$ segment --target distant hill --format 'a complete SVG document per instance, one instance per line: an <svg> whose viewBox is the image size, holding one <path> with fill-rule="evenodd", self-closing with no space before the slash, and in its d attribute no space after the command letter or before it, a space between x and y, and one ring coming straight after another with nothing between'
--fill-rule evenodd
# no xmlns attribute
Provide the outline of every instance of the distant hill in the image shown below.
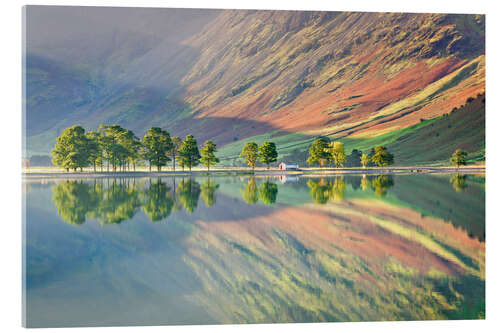
<svg viewBox="0 0 500 333"><path fill-rule="evenodd" d="M162 126L175 135L193 134L201 141L211 138L219 147L222 161L231 163L246 140L262 141L271 138L277 142L281 158L294 150L303 151L315 136L324 135L343 140L349 149L358 145L362 148L372 142L385 142L396 155L396 161L400 164L443 161L455 147L462 144L476 156L484 154L484 106L477 102L460 118L453 114L446 120L460 132L449 131L446 124L432 140L430 126L440 126L441 116L485 91L485 72L484 15L272 11L96 8L88 7L49 7L29 6L28 11L26 67L27 93L27 142L29 155L48 155L58 134L66 127L77 123L91 129L102 123L117 123L133 130L141 137L150 126ZM392 142L392 137L404 138ZM431 154L428 145L437 153Z"/></svg>

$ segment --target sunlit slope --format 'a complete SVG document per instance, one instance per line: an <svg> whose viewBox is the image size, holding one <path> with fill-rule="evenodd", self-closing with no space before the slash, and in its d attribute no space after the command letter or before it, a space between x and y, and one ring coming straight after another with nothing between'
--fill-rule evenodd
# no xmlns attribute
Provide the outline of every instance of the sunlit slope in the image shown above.
<svg viewBox="0 0 500 333"><path fill-rule="evenodd" d="M367 132L361 131L357 134L349 135L343 131L327 136L332 140L339 140L343 142L348 155L353 148L366 152L378 145L385 145L395 155L394 162L398 165L433 164L449 164L449 159L453 152L459 148L468 151L468 160L473 161L484 161L485 157L485 97L482 93L463 102L459 107L450 109L442 115L432 118L422 118L415 124L407 127L393 128L379 132L374 128L367 127ZM276 132L255 136L248 139L260 143L269 140L277 142L279 157L300 163L301 166L306 166L307 151L315 137L300 133L280 135ZM218 150L223 163L230 164L236 158L238 158L245 141L230 143Z"/></svg>
<svg viewBox="0 0 500 333"><path fill-rule="evenodd" d="M299 149L308 146L301 140L319 135L361 138L370 138L419 124L421 119L435 118L465 103L467 98L484 92L484 16L476 15L273 11L229 11L211 12L208 17L181 21L173 27L153 17L149 28L129 26L116 32L115 43L106 43L108 36L104 32L97 41L106 45L103 61L89 63L86 57L69 58L49 50L48 45L58 45L58 50L68 46L68 41L54 37L49 43L40 45L29 55L46 58L55 63L51 68L29 61L28 80L35 87L52 87L28 90L28 150L47 153L62 128L77 122L94 129L100 122L119 123L142 135L149 126L164 126L173 134L184 135L191 132L201 141L211 139L220 147L231 144L223 154L230 157L246 139L271 137L275 140L288 141L297 142ZM52 70L67 73L68 80L50 79ZM76 67L86 69L82 75L71 74ZM49 114L47 123L34 114ZM72 44L77 50L89 43ZM65 94L60 97L53 97L59 89ZM170 36L169 31L175 31L177 36ZM161 35L154 27L163 29ZM66 92L68 86L76 88Z"/></svg>

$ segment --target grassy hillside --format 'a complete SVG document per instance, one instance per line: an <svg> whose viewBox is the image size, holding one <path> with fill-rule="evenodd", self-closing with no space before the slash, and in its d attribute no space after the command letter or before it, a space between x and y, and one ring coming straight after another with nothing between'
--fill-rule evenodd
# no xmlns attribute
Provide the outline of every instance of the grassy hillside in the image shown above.
<svg viewBox="0 0 500 333"><path fill-rule="evenodd" d="M378 145L385 145L395 156L395 164L400 165L433 164L449 164L449 158L456 149L463 149L469 152L468 157L470 161L484 161L485 157L485 94L480 94L467 100L461 107L453 109L441 116L430 119L421 119L419 123L406 128L398 129L379 135L371 137L342 136L334 135L328 137L332 140L343 141L347 155L355 148L366 152ZM276 137L271 134L257 136L247 139L260 143L270 139L277 143L280 159L299 162L305 165L308 149L314 137L301 134L289 134ZM232 143L223 147L219 152L223 163L231 164L238 156L244 143L244 141ZM237 162L242 162L240 158Z"/></svg>
<svg viewBox="0 0 500 333"><path fill-rule="evenodd" d="M282 146L282 154L307 147L306 141L318 135L345 138L349 147L375 140L392 141L382 135L394 136L401 130L414 131L427 124L420 119L434 119L463 104L467 98L484 92L485 49L484 44L484 15L474 15L223 10L219 11L128 9L102 13L96 10L67 9L54 11L32 7L28 12L29 25L27 51L27 115L28 155L48 154L57 136L65 127L78 123L88 128L95 128L101 123L118 123L133 130L141 137L150 126L162 126L175 135L194 134L201 141L211 139L220 147L224 158L231 160L246 140L271 138ZM420 160L404 155L406 148L395 141L393 149L401 153L401 163L434 162L444 157L431 154ZM473 149L481 145L481 138L473 137L465 145ZM109 17L116 24L113 30L103 17ZM75 25L67 24L72 17Z"/></svg>

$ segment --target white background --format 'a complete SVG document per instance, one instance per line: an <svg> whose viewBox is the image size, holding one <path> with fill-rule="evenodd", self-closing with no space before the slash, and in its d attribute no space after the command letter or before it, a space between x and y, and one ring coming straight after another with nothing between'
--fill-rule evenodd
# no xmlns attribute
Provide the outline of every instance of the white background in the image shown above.
<svg viewBox="0 0 500 333"><path fill-rule="evenodd" d="M347 1L292 0L284 1L273 0L233 1L211 0L201 1L150 1L146 0L98 1L30 1L4 0L0 9L1 25L0 53L2 69L0 73L0 141L1 153L0 206L1 210L0 233L0 331L7 332L24 330L21 326L21 104L21 7L26 4L39 5L73 5L215 8L264 9L330 10L341 11L385 11L463 13L486 14L487 104L487 180L486 203L487 273L486 282L487 294L486 321L437 321L415 322L348 323L254 325L159 327L97 328L80 328L72 330L80 332L122 332L158 332L168 330L174 332L251 332L255 331L290 332L312 331L317 332L431 332L444 331L481 333L500 330L499 289L500 278L499 225L498 198L500 184L497 170L500 166L497 147L500 142L499 73L499 24L500 16L495 1L470 0L461 2L449 0L390 1L386 0L370 1L351 0ZM65 332L71 329L44 329L43 332Z"/></svg>

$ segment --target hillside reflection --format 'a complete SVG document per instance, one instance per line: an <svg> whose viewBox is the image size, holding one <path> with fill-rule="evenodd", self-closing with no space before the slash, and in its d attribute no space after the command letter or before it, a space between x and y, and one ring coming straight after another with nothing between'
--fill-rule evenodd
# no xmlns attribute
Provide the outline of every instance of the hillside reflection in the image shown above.
<svg viewBox="0 0 500 333"><path fill-rule="evenodd" d="M160 324L213 323L247 323L484 318L485 257L484 224L484 177L472 175L406 175L346 175L334 177L197 177L75 180L44 184L31 182L28 203L27 281L31 310L41 322L63 310L70 325L88 322L133 324L154 322ZM96 223L115 226L102 228ZM113 307L118 303L128 307ZM170 311L166 318L164 308Z"/></svg>

